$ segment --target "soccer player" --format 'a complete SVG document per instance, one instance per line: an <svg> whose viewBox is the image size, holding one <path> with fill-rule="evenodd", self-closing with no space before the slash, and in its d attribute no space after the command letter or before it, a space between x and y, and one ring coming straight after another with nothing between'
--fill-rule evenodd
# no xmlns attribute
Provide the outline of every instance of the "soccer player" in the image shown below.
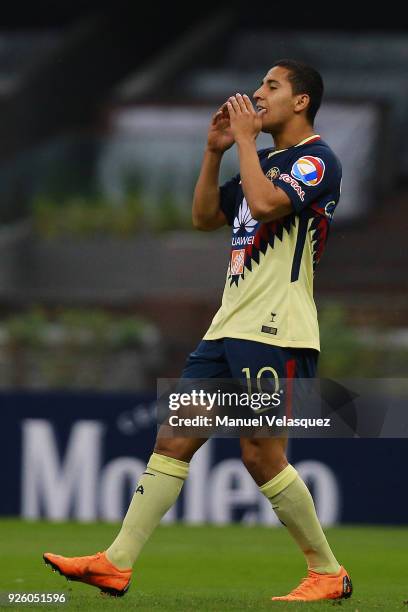
<svg viewBox="0 0 408 612"><path fill-rule="evenodd" d="M232 226L232 246L222 304L202 341L188 358L182 378L244 378L248 373L253 380L266 372L275 372L280 379L315 377L319 345L319 332L313 293L313 273L324 249L332 216L340 197L341 165L331 149L312 128L322 98L323 86L321 75L311 67L292 60L280 60L273 65L254 94L256 110L247 96L236 93L216 112L209 127L207 145L193 200L193 224L198 230L211 231L227 224ZM44 554L45 561L68 578L91 584L110 594L123 595L129 587L133 566L143 546L164 515L175 502L188 475L190 461L196 451L206 440L202 438L164 438L159 435L145 473L141 477L119 534L106 551L92 556L69 558L49 553ZM352 590L350 577L334 556L318 520L313 501L308 489L285 455L286 438L241 438L242 460L263 494L306 558L308 572L302 582L287 595L271 599L287 601L312 601L350 597ZM219 188L219 173L222 156L234 143L238 149L240 174ZM260 131L272 134L275 147L257 151L256 139Z"/></svg>

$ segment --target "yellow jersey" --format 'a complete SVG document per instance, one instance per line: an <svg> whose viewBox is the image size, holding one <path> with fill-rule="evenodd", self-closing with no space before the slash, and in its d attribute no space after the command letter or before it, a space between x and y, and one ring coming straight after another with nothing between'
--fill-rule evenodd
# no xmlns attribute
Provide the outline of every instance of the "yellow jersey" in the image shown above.
<svg viewBox="0 0 408 612"><path fill-rule="evenodd" d="M293 212L278 220L265 223L254 220L244 196L239 175L220 187L220 205L232 229L231 250L221 307L216 314L203 340L217 340L225 337L246 339L283 347L320 349L317 313L313 295L314 271L326 244L330 224L340 197L342 171L340 162L327 144L316 134L294 146L284 150L262 149L258 154L262 169L267 178L287 193L293 205Z"/></svg>

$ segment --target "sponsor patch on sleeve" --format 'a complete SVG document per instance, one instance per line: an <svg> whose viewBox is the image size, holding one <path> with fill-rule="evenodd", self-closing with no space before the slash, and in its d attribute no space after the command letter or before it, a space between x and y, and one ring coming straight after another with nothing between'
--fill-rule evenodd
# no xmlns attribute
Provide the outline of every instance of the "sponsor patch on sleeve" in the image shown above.
<svg viewBox="0 0 408 612"><path fill-rule="evenodd" d="M305 193L302 189L297 180L285 173L280 175L279 180L281 180L291 185L291 186L298 195L301 201L303 202L304 200Z"/></svg>
<svg viewBox="0 0 408 612"><path fill-rule="evenodd" d="M325 165L322 159L314 156L302 156L292 165L291 175L298 181L309 187L313 187L319 185L324 176L325 170Z"/></svg>

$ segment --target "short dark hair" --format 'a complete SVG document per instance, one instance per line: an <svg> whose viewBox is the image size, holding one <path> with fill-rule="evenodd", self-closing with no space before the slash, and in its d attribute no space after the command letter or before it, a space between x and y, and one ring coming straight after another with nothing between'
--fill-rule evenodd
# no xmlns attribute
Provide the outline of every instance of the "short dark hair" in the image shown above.
<svg viewBox="0 0 408 612"><path fill-rule="evenodd" d="M289 79L292 87L293 95L307 93L310 98L310 102L306 112L306 116L312 125L321 104L324 90L323 80L319 72L310 66L302 62L290 59L282 59L275 62L272 67L279 66L288 70L289 74Z"/></svg>

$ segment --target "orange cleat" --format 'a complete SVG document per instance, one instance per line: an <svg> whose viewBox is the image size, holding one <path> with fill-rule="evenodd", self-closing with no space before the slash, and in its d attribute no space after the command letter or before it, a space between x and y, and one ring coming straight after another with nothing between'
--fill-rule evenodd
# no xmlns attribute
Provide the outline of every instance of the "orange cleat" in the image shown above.
<svg viewBox="0 0 408 612"><path fill-rule="evenodd" d="M125 595L129 587L132 573L132 569L121 570L115 567L107 558L105 552L100 552L92 556L74 557L65 557L51 553L46 553L42 556L46 564L51 566L53 570L58 572L69 580L82 582L100 588L101 592L118 597Z"/></svg>
<svg viewBox="0 0 408 612"><path fill-rule="evenodd" d="M346 570L342 566L338 574L319 574L309 569L308 576L304 578L298 586L286 596L272 597L272 601L316 601L328 599L334 599L349 598L352 593L352 582Z"/></svg>

